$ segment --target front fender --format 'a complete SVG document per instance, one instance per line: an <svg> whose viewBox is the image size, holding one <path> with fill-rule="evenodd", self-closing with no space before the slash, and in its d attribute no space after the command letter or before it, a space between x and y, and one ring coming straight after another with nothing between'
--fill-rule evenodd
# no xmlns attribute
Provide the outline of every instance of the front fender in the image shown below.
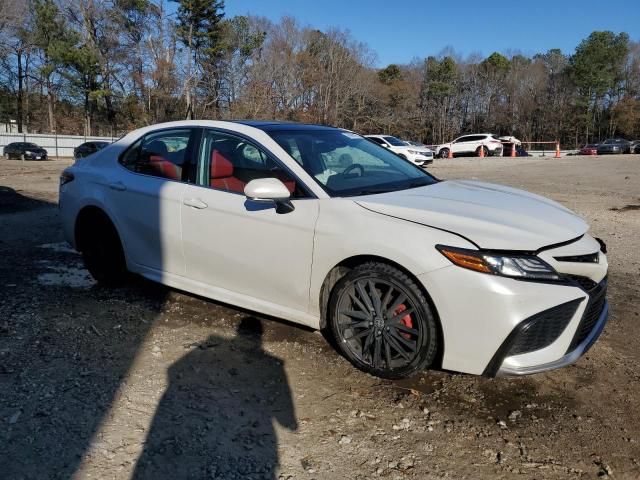
<svg viewBox="0 0 640 480"><path fill-rule="evenodd" d="M366 210L350 199L335 198L321 201L319 216L316 226L310 287L310 314L320 315L321 310L320 301L322 285L333 268L350 258L363 255L378 257L399 265L416 277L422 274L452 265L449 261L435 249L435 244L444 244L465 248L475 247L460 236L415 223Z"/></svg>

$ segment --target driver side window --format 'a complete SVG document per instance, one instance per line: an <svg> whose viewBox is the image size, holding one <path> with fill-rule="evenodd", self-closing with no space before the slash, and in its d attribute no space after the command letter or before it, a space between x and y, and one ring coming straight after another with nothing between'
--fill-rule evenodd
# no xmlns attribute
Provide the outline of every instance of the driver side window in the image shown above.
<svg viewBox="0 0 640 480"><path fill-rule="evenodd" d="M254 179L265 178L277 178L286 186L290 193L292 198L301 198L307 196L296 180L267 154L255 145L240 137L210 130L204 132L202 140L198 163L197 184L203 186L239 194L243 194L245 185Z"/></svg>

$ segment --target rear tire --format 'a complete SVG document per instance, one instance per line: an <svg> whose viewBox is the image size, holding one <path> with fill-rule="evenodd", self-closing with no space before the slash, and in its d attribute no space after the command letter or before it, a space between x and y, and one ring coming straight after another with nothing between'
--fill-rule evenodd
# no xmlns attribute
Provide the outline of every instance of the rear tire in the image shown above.
<svg viewBox="0 0 640 480"><path fill-rule="evenodd" d="M109 219L105 217L94 217L87 220L80 225L81 250L84 263L91 276L100 284L107 286L119 286L125 282L127 275L126 263L122 246L118 233Z"/></svg>
<svg viewBox="0 0 640 480"><path fill-rule="evenodd" d="M356 267L340 279L334 287L329 301L328 316L329 327L337 348L341 354L357 368L374 376L390 379L404 378L415 374L433 363L438 349L438 331L435 317L425 296L414 280L397 268L383 263L369 262Z"/></svg>

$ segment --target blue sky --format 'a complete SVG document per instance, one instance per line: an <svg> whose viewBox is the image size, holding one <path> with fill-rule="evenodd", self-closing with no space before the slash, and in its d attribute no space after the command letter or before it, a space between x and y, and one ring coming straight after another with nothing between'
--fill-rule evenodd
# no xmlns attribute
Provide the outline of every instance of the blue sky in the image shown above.
<svg viewBox="0 0 640 480"><path fill-rule="evenodd" d="M565 53L572 53L579 42L595 30L627 31L633 40L640 41L640 0L609 0L605 2L592 0L571 0L501 1L487 2L460 0L433 1L405 0L390 1L372 0L226 0L225 12L228 17L243 14L260 15L276 21L285 15L293 16L303 24L323 30L332 26L348 29L357 40L365 42L378 54L378 66L385 66L390 63L407 63L414 57L422 58L440 53L445 47L450 47L463 56L476 53L486 56L493 52L533 54L560 47Z"/></svg>

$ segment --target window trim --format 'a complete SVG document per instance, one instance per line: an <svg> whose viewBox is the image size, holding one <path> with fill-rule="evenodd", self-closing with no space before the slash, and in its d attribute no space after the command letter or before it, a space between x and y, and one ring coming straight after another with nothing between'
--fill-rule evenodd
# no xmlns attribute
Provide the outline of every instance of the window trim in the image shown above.
<svg viewBox="0 0 640 480"><path fill-rule="evenodd" d="M302 190L306 193L304 197L290 197L291 201L315 199L318 198L301 178L289 169L287 165L276 156L271 150L252 138L240 132L223 128L209 127L201 127L201 134L198 140L197 154L195 159L196 163L196 178L199 165L199 161L203 146L203 140L206 133L211 132L219 133L240 139L260 150L271 160L279 166L283 171L289 175L300 185ZM213 190L246 197L243 192L235 192L228 190L213 187L209 185L201 185L195 182L188 181L188 184L197 187Z"/></svg>
<svg viewBox="0 0 640 480"><path fill-rule="evenodd" d="M192 160L192 154L193 147L196 142L200 143L202 128L197 126L185 126L177 127L170 127L149 131L137 138L120 153L117 158L117 163L121 168L130 173L136 175L164 180L176 183L191 184L188 179L185 182L185 170L190 171ZM141 149L140 148L144 142L145 137L154 134L167 131L174 131L177 130L187 130L191 131L190 137L186 149L185 155L189 154L187 160L183 165L182 170L182 179L178 181L173 179L148 174L134 171L124 166L122 162L124 157L132 150L135 148ZM139 146L135 147L137 142L141 142ZM188 168L184 169L186 165Z"/></svg>

